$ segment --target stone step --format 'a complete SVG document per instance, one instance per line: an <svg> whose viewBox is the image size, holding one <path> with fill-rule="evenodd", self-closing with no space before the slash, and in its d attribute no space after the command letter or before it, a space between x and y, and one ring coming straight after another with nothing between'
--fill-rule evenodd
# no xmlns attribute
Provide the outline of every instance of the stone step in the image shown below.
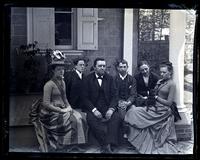
<svg viewBox="0 0 200 160"><path fill-rule="evenodd" d="M18 126L10 127L9 132L9 147L10 149L17 148L39 148L39 144L36 135L33 125L27 125L25 126ZM88 139L88 145L99 145L96 139L90 131L89 130ZM127 141L127 139L121 138L120 139L120 145L129 145ZM122 135L121 136L122 138Z"/></svg>
<svg viewBox="0 0 200 160"><path fill-rule="evenodd" d="M39 143L38 143L34 128L32 125L28 125L30 126L22 126L14 127L10 127L9 132L9 148L12 152L13 149L20 148L36 148L33 150L37 151L38 150L39 152ZM182 141L182 142L186 141L193 140L193 122L192 125L176 125L176 129L177 137L178 141ZM89 135L89 139L90 145L96 145L97 143L96 139L90 134ZM121 145L129 146L128 142L125 139L121 139L120 142Z"/></svg>
<svg viewBox="0 0 200 160"><path fill-rule="evenodd" d="M34 128L34 127L30 125L31 126L22 126L14 127L10 127L9 132L9 147L10 149L15 148L22 148L20 147L29 148L39 148L39 143L38 143Z"/></svg>

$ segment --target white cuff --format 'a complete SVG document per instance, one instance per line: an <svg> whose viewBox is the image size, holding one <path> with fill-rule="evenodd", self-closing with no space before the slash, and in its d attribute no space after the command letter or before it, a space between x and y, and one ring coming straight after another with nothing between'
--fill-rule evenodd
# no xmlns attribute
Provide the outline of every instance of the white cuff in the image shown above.
<svg viewBox="0 0 200 160"><path fill-rule="evenodd" d="M95 109L92 109L93 114L97 109L98 108L93 108Z"/></svg>

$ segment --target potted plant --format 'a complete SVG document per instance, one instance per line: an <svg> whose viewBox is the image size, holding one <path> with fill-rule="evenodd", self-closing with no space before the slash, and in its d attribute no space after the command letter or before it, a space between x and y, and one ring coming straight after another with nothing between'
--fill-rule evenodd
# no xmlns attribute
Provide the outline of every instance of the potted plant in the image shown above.
<svg viewBox="0 0 200 160"><path fill-rule="evenodd" d="M23 71L22 76L19 81L23 81L19 83L22 83L23 85L22 84L23 89L22 89L25 93L29 93L32 89L33 92L37 90L36 84L37 85L38 74L40 70L40 63L36 57L35 56L40 53L40 49L37 46L38 42L37 41L33 41L35 42L27 45L22 45L18 48L17 49L17 54L19 55L23 55L24 59L23 67Z"/></svg>

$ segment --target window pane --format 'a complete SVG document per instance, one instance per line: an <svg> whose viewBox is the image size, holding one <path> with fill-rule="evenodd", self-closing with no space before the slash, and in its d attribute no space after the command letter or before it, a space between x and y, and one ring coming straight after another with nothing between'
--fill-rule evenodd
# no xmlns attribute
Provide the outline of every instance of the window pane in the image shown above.
<svg viewBox="0 0 200 160"><path fill-rule="evenodd" d="M71 45L72 43L71 41L72 37L71 32L72 28L71 26L72 22L71 17L71 13L67 12L63 13L63 12L59 13L55 13L55 45ZM62 10L66 11L66 7L65 9Z"/></svg>

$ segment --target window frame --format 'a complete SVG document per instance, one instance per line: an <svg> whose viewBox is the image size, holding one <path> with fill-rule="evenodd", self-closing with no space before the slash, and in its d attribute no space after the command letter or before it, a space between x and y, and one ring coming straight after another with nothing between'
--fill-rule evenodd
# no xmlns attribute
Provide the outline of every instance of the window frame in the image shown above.
<svg viewBox="0 0 200 160"><path fill-rule="evenodd" d="M77 48L77 10L76 8L72 8L72 25L71 23L72 27L71 26L72 30L72 44L70 45L56 45L55 42L55 36L54 39L54 49L67 50L76 50ZM34 7L27 7L27 44L33 43L34 42L33 35L33 25L32 27L33 19L33 12L32 8ZM54 10L54 25L55 23L55 8L53 8ZM54 36L55 34L55 27L54 29Z"/></svg>
<svg viewBox="0 0 200 160"><path fill-rule="evenodd" d="M34 8L40 8L38 7L27 7L27 44L33 43L34 41L38 41L38 46L41 50L45 50L50 48L53 49L57 49L66 52L70 51L70 52L74 51L93 50L98 50L98 8L72 8L73 10L73 28L72 26L73 32L72 41L72 45L68 46L62 45L55 45L55 15L54 10L55 12L55 7L45 8L46 9L50 9L49 14L51 15L48 26L49 32L47 36L46 41L41 40L41 43L38 39L40 38L35 38L35 36L41 37L37 35L34 34L37 33L37 29L35 33L33 31L36 29L33 22L35 21L34 17L35 15ZM82 15L84 9L86 11L92 9L94 14L92 15L94 16L88 15ZM94 39L91 44L89 39L88 39L87 35L91 35L92 33ZM88 25L92 26L92 30L87 30L87 28L82 28L86 26ZM48 19L44 19L45 24L47 21L48 23ZM44 32L38 29L41 33L42 35L43 33ZM41 26L46 29L45 26ZM87 34L83 34L87 32L89 33ZM46 16L44 13L44 17ZM89 44L88 42L87 40L89 40Z"/></svg>
<svg viewBox="0 0 200 160"><path fill-rule="evenodd" d="M75 8L70 8L72 9L71 14L71 30L72 28L71 32L71 36L72 34L71 39L71 43L73 44L69 45L56 45L55 43L55 49L65 50L74 49L75 49L76 43L76 29L77 31L76 27L77 28L76 24L77 26L76 20L77 22L77 15L76 11L77 12ZM54 20L55 18L55 14L56 12L54 7L54 9ZM55 31L54 29L54 33L55 35Z"/></svg>

